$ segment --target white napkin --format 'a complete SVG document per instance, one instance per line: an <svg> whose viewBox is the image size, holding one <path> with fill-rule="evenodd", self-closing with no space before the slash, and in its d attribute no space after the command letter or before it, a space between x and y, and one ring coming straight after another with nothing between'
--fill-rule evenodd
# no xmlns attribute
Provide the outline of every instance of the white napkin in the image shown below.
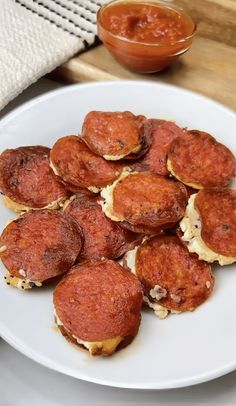
<svg viewBox="0 0 236 406"><path fill-rule="evenodd" d="M11 100L14 98L32 83L64 62L78 52L83 50L90 46L94 43L96 35L96 13L100 6L108 2L108 0L0 0L0 110Z"/></svg>

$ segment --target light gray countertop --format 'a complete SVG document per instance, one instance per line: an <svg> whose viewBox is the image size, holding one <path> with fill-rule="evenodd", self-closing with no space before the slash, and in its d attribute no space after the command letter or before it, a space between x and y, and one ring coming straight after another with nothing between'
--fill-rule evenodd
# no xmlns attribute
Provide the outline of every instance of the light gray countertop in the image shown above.
<svg viewBox="0 0 236 406"><path fill-rule="evenodd" d="M2 340L0 340L0 405L5 406L50 406L55 405L59 406L64 405L68 406L89 405L107 405L114 406L127 405L131 406L160 405L236 405L236 372L207 383L191 387L180 389L160 391L142 391L128 390L105 387L77 380L50 370L32 361L12 348ZM15 100L6 107L0 114L0 118L4 116L9 111L26 101L38 95L61 86L60 84L46 79L42 79L33 85Z"/></svg>

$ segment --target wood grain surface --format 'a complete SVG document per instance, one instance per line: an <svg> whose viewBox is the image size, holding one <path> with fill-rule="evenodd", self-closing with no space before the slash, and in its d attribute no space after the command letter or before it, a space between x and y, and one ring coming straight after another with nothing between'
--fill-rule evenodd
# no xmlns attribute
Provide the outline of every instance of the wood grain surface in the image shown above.
<svg viewBox="0 0 236 406"><path fill-rule="evenodd" d="M118 64L108 52L103 45L98 46L80 55L73 58L59 68L54 73L54 78L68 82L82 82L100 80L139 79L170 83L175 85L193 90L208 96L236 110L236 0L177 0L174 2L183 7L190 12L198 25L197 34L190 50L180 58L177 63L163 71L155 74L136 74L127 70Z"/></svg>
<svg viewBox="0 0 236 406"><path fill-rule="evenodd" d="M174 3L180 6L190 14L196 23L197 27L198 35L201 36L212 39L219 42L227 44L231 46L236 46L236 0L176 0Z"/></svg>

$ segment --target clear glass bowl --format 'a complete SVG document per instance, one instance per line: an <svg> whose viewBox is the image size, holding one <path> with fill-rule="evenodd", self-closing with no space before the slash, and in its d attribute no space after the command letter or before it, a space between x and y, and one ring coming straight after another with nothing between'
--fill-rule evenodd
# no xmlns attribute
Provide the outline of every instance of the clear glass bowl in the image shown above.
<svg viewBox="0 0 236 406"><path fill-rule="evenodd" d="M139 4L156 6L176 11L180 16L182 18L188 21L190 30L189 34L180 39L168 43L135 41L125 37L112 33L105 25L103 21L103 14L105 10L118 4L130 5L131 1L127 0L115 0L100 8L97 15L97 20L98 36L115 59L122 65L132 71L143 73L152 73L162 70L171 64L181 55L189 49L196 31L196 26L191 17L180 8L172 4L163 1L147 0L138 0L132 1L132 5Z"/></svg>

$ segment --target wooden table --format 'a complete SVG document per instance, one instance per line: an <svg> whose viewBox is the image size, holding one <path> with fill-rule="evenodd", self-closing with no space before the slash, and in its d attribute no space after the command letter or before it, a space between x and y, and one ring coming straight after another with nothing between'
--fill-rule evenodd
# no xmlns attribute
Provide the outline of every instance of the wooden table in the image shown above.
<svg viewBox="0 0 236 406"><path fill-rule="evenodd" d="M71 82L82 82L98 80L140 79L170 83L202 93L236 110L236 0L177 0L174 2L188 10L196 22L198 27L196 37L190 50L180 58L178 62L173 65L169 68L159 73L148 75L132 73L121 66L116 62L102 44L73 58L56 70L54 76L64 81Z"/></svg>

